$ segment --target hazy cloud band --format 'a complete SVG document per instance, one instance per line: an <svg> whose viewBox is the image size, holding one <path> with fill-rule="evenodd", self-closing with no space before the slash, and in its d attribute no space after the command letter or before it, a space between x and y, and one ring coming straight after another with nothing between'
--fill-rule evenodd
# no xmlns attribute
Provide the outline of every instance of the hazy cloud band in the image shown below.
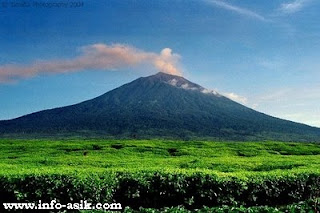
<svg viewBox="0 0 320 213"><path fill-rule="evenodd" d="M266 21L266 19L261 15L253 11L243 8L236 6L221 0L204 0L208 3L224 9L227 10L235 12L241 15L243 15L257 19L261 21Z"/></svg>

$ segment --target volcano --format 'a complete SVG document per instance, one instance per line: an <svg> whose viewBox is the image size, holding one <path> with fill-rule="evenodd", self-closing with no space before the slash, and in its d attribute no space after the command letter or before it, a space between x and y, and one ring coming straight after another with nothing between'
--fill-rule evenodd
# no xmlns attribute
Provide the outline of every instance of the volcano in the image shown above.
<svg viewBox="0 0 320 213"><path fill-rule="evenodd" d="M0 136L9 138L11 135L26 136L30 135L39 136L51 135L52 136L63 135L96 137L149 138L192 139L239 140L267 140L290 141L320 141L320 129L306 125L273 117L249 108L227 98L215 91L206 89L197 84L193 83L182 77L161 73L146 77L142 77L93 99L74 105L37 112L10 120L0 121Z"/></svg>

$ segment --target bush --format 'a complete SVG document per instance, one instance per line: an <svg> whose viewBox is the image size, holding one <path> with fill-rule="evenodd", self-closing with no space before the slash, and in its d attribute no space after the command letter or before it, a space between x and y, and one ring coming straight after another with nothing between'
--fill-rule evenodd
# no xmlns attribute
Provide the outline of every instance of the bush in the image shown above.
<svg viewBox="0 0 320 213"><path fill-rule="evenodd" d="M192 210L192 211L185 208L181 206L168 208L159 209L159 210L155 209L141 208L138 210L134 210L130 208L127 208L123 211L126 213L135 213L139 212L144 213L163 213L161 212L170 213L189 213L193 212L202 213L208 213L206 212L215 213L235 212L238 213L281 213L285 212L298 213L303 213L320 212L320 199L313 199L315 200L310 200L289 205L279 207L259 206L252 207L238 206L226 206L210 208L209 207L205 207L201 209Z"/></svg>
<svg viewBox="0 0 320 213"><path fill-rule="evenodd" d="M49 202L54 199L61 203L76 202L83 200L87 200L93 202L109 202L112 200L113 186L115 186L114 178L111 174L102 176L94 175L83 177L75 175L35 175L15 177L0 177L0 203L9 202L34 202L40 200L44 202Z"/></svg>
<svg viewBox="0 0 320 213"><path fill-rule="evenodd" d="M129 207L136 210L141 207L148 208L161 208L175 206L181 206L187 209L199 209L205 206L210 207L214 207L226 205L231 206L272 206L285 205L315 198L320 196L320 176L315 174L303 174L292 177L276 177L252 178L248 180L241 180L237 178L223 178L213 175L199 173L191 174L175 174L156 172L143 172L131 173L119 172L115 173L110 172L102 174L88 174L83 176L79 174L69 175L58 175L54 174L38 175L4 176L0 177L0 202L34 202L40 200L46 202L55 199L61 203L76 202L82 200L87 200L90 202L116 202L121 203L123 207Z"/></svg>
<svg viewBox="0 0 320 213"><path fill-rule="evenodd" d="M248 206L259 205L268 205L272 206L288 204L314 198L320 196L320 176L312 174L300 175L296 177L273 177L262 179L253 179L246 181L240 180L236 178L220 178L214 175L194 174L190 175L154 173L154 174L133 175L127 174L120 177L117 189L114 195L114 199L126 206L137 208L141 207L158 208L182 205L190 209L199 208L203 206L240 205Z"/></svg>

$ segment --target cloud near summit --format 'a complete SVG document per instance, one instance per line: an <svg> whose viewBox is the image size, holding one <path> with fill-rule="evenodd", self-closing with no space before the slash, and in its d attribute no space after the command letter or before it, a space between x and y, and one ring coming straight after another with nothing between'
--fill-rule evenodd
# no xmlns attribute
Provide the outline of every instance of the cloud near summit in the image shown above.
<svg viewBox="0 0 320 213"><path fill-rule="evenodd" d="M143 65L150 65L157 69L158 71L176 75L182 75L182 71L178 68L180 59L179 55L171 52L173 51L169 48L164 49L159 53L149 52L127 45L119 44L108 45L101 43L80 47L81 52L79 56L67 59L51 60L39 60L35 61L30 64L10 64L0 65L0 82L9 82L32 77L41 74L47 74L77 72L87 70L102 70L107 71L128 68L134 68Z"/></svg>

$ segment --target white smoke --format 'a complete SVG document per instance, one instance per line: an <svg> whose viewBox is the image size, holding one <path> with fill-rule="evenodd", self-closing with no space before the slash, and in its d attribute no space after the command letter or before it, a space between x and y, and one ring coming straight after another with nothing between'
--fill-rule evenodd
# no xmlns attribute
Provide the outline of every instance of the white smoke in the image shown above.
<svg viewBox="0 0 320 213"><path fill-rule="evenodd" d="M160 54L152 52L148 52L126 45L120 44L108 45L100 43L87 46L81 48L81 54L76 57L68 59L50 60L39 60L27 65L26 64L18 65L7 64L0 66L0 82L6 82L19 79L28 78L45 73L60 73L77 72L85 70L93 70L95 69L108 71L117 69L128 68L133 68L137 66L145 64L147 65L151 65L161 72L181 76L182 72L178 67L180 56L177 54L173 54L170 48L163 49Z"/></svg>

